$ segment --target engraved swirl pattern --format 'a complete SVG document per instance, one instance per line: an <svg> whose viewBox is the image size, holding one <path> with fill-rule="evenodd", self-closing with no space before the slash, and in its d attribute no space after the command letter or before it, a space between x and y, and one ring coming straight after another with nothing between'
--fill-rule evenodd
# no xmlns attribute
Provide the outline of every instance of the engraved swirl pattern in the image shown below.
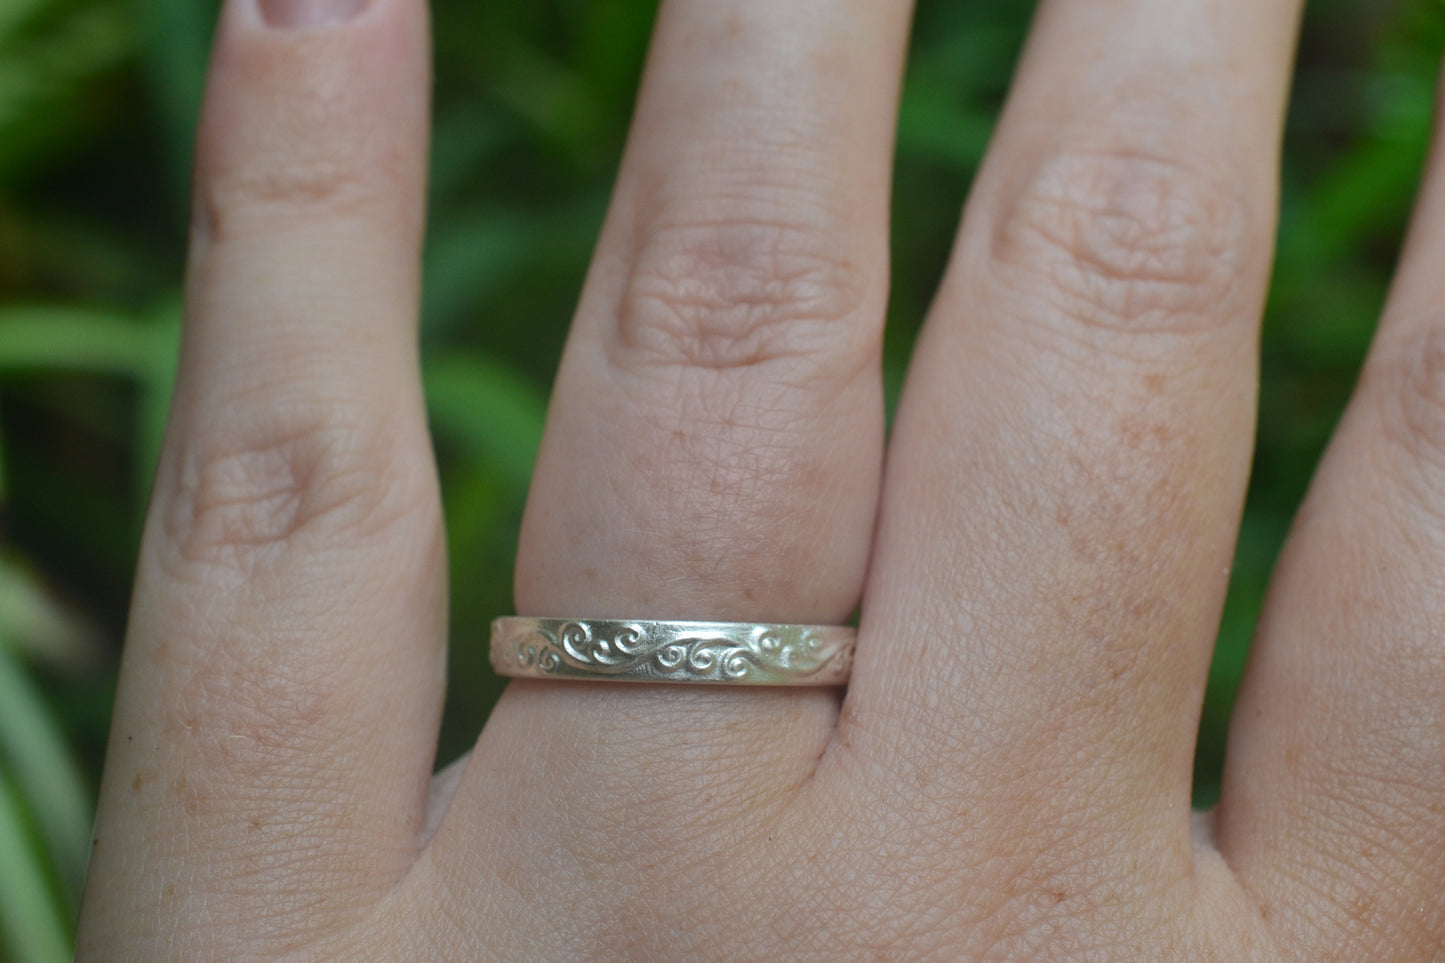
<svg viewBox="0 0 1445 963"><path fill-rule="evenodd" d="M517 624L515 634L494 641L494 663L503 674L587 678L616 678L621 680L772 684L838 684L846 679L851 662L852 644L835 637L841 630L802 626L732 626L727 624L516 619L499 621Z"/></svg>

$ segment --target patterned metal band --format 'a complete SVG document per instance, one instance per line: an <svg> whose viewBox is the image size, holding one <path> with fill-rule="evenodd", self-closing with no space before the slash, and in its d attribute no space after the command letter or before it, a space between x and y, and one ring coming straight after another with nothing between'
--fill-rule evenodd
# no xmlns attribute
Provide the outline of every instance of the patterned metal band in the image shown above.
<svg viewBox="0 0 1445 963"><path fill-rule="evenodd" d="M515 677L725 685L836 686L848 682L857 631L848 627L777 624L504 617L492 622L490 654L492 665L500 675Z"/></svg>

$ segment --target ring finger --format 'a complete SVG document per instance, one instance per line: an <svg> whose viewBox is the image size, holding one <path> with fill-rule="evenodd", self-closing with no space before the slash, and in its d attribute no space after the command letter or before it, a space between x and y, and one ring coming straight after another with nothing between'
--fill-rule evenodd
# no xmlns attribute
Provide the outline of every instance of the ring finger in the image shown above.
<svg viewBox="0 0 1445 963"><path fill-rule="evenodd" d="M888 182L896 97L909 15L907 0L670 1L663 7L624 165L561 367L520 542L516 596L523 615L842 623L855 607L865 571L878 491L884 425L878 351L886 296ZM618 894L645 892L650 877L688 879L709 862L705 848L677 845L682 838L731 844L740 811L759 821L806 780L837 716L835 694L513 683L474 752L432 851L448 873L518 879L560 894L588 865L619 867L610 886L575 885L574 892L606 892L605 906L569 905L568 920L597 941L636 947L635 914L617 913ZM627 831L572 834L570 802L585 795L590 813ZM537 834L478 832L523 808ZM546 876L512 871L540 856L552 870ZM510 896L547 906L547 891ZM703 901L716 885L691 889Z"/></svg>

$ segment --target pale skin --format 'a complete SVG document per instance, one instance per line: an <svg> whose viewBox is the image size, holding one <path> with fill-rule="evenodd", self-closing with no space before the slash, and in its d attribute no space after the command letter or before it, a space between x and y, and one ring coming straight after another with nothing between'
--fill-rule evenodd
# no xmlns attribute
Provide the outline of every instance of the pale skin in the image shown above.
<svg viewBox="0 0 1445 963"><path fill-rule="evenodd" d="M467 758L433 778L447 599L439 504L416 368L416 314L427 112L427 22L421 0L372 0L342 23L315 0L290 28L284 0L226 0L202 123L184 349L173 413L144 540L79 937L81 960L468 960L1425 961L1445 957L1445 299L1445 160L1432 161L1378 342L1281 560L1232 727L1222 801L1213 814L1190 813L1196 723L1250 463L1258 327L1269 271L1281 123L1297 18L1295 0L1045 0L912 367L886 453L878 351L884 310L892 127L910 11L903 0L665 0L626 156L565 352L521 535L515 601L520 614L840 623L862 604L856 668L846 692L513 682Z"/></svg>

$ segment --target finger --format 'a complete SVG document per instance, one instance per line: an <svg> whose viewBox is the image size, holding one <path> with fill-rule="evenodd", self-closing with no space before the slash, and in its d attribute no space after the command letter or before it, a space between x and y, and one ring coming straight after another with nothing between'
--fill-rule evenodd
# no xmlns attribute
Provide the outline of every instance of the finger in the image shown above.
<svg viewBox="0 0 1445 963"><path fill-rule="evenodd" d="M426 15L420 0L343 3L232 0L222 14L200 134L184 347L172 415L146 530L104 785L89 899L92 931L137 939L163 931L184 958L205 956L202 946L245 945L264 957L335 921L392 883L413 857L422 825L440 689L445 590L437 494L420 397L414 341L428 87Z"/></svg>
<svg viewBox="0 0 1445 963"><path fill-rule="evenodd" d="M1436 959L1445 943L1445 675L1445 648L1438 628L1445 605L1445 364L1445 285L1438 266L1445 260L1445 152L1439 134L1393 294L1357 391L1315 480L1281 560L1233 720L1218 827L1219 846L1256 897L1265 917L1300 943L1302 957L1321 960Z"/></svg>
<svg viewBox="0 0 1445 963"><path fill-rule="evenodd" d="M720 5L676 0L664 6L623 172L562 367L520 549L517 595L522 610L646 608L651 615L830 622L847 618L857 600L877 493L882 424L879 343L886 290L886 228L890 138L908 7L905 3L826 0Z"/></svg>
<svg viewBox="0 0 1445 963"><path fill-rule="evenodd" d="M1096 860L1122 852L1111 840L1168 839L1158 871L1188 880L1191 758L1200 701L1250 459L1256 344L1274 217L1277 154L1297 3L1242 0L1083 2L1052 0L1042 6L995 144L974 189L951 265L912 367L891 445L878 547L864 611L859 657L838 739L901 786L918 786L922 812L966 819L981 858L1000 873L1058 872L1064 891L1109 887L1118 877Z"/></svg>
<svg viewBox="0 0 1445 963"><path fill-rule="evenodd" d="M909 8L900 0L670 1L662 9L622 173L563 360L523 528L515 592L523 614L841 623L857 604L875 514L883 425L879 346L886 291L886 226L892 126ZM564 815L534 808L565 804L570 786L607 811L634 815L646 806L645 831L600 837L526 839L545 850L570 847L571 866L623 864L619 852L592 852L592 846L679 853L663 836L697 835L698 819L743 814L725 801L755 800L760 819L784 788L805 780L836 713L835 694L513 684L496 710L474 756L439 840L479 839L476 822L526 805L537 826ZM518 860L521 841L482 855L471 845L469 859ZM575 923L602 932L624 925L620 918L593 920L580 908ZM700 867L663 860L649 874L697 873ZM548 885L567 885L562 871Z"/></svg>

